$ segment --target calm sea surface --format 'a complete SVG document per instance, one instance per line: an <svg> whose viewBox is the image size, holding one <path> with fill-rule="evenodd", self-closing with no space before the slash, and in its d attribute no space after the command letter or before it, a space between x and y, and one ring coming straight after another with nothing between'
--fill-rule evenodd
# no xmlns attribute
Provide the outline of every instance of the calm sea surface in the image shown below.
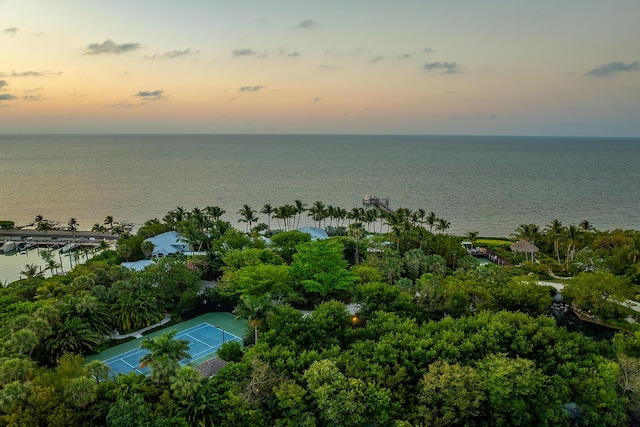
<svg viewBox="0 0 640 427"><path fill-rule="evenodd" d="M640 139L438 136L199 135L50 135L8 136L0 136L0 219L12 220L21 225L33 222L36 215L65 223L72 217L77 218L81 229L86 229L112 215L116 220L138 224L180 206L186 209L216 205L227 210L226 219L236 225L239 217L236 212L246 203L258 211L266 203L278 206L299 199L310 205L317 200L349 210L360 205L364 194L389 196L391 206L432 211L451 222L450 233L463 234L476 229L484 236L508 236L520 223L536 223L543 227L556 217L568 225L586 219L599 229L640 229Z"/></svg>

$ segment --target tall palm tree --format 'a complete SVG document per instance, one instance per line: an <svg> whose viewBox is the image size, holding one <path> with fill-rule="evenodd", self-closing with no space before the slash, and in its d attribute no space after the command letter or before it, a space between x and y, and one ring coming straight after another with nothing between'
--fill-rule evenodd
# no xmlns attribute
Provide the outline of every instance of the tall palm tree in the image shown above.
<svg viewBox="0 0 640 427"><path fill-rule="evenodd" d="M273 305L269 294L259 296L245 295L241 297L239 302L234 311L237 316L248 320L249 324L254 329L254 343L257 343L258 337L258 328L266 319L273 309Z"/></svg>
<svg viewBox="0 0 640 427"><path fill-rule="evenodd" d="M268 216L268 230L270 231L271 229L270 224L271 218L275 210L274 209L271 204L267 203L263 207L260 212Z"/></svg>
<svg viewBox="0 0 640 427"><path fill-rule="evenodd" d="M363 208L359 207L355 207L351 209L347 215L347 217L350 221L357 222L362 222L365 218L365 211Z"/></svg>
<svg viewBox="0 0 640 427"><path fill-rule="evenodd" d="M50 271L53 276L59 270L57 269L62 268L62 265L52 258L50 258L46 260L47 265L45 269ZM54 272L55 269L55 273Z"/></svg>
<svg viewBox="0 0 640 427"><path fill-rule="evenodd" d="M295 206L290 204L287 204L282 207L286 224L285 225L285 229L292 230L294 229L294 218L298 215L298 211L296 207Z"/></svg>
<svg viewBox="0 0 640 427"><path fill-rule="evenodd" d="M316 222L318 227L321 227L321 223L326 217L326 209L324 203L320 201L315 201L312 206L312 207L308 209L308 216L311 217L314 222L314 227Z"/></svg>
<svg viewBox="0 0 640 427"><path fill-rule="evenodd" d="M545 234L553 243L554 251L559 265L561 265L560 254L559 250L560 246L560 240L564 234L566 230L561 221L557 219L553 219L546 227Z"/></svg>
<svg viewBox="0 0 640 427"><path fill-rule="evenodd" d="M297 227L298 229L300 220L301 214L307 210L306 208L306 204L301 201L302 200L296 199L294 202L297 214L297 218L296 229Z"/></svg>
<svg viewBox="0 0 640 427"><path fill-rule="evenodd" d="M566 260L565 267L565 271L568 271L569 263L570 260L573 260L577 243L580 237L581 233L580 228L574 225L570 225L565 232L565 236L567 243Z"/></svg>
<svg viewBox="0 0 640 427"><path fill-rule="evenodd" d="M402 239L403 232L405 231L407 225L406 220L402 211L398 211L396 212L387 214L385 219L388 226L391 230L394 238L396 242L396 248L399 252L400 248L400 243Z"/></svg>
<svg viewBox="0 0 640 427"><path fill-rule="evenodd" d="M380 218L381 217L380 212L376 209L370 209L365 211L363 216L364 216L363 220L367 223L367 228L368 228L373 225L373 230L371 231L375 232L375 226L376 220Z"/></svg>
<svg viewBox="0 0 640 427"><path fill-rule="evenodd" d="M355 222L349 226L349 234L353 239L355 243L355 263L359 265L359 258L360 260L359 251L359 242L361 238L365 232L362 222Z"/></svg>
<svg viewBox="0 0 640 427"><path fill-rule="evenodd" d="M426 217L425 222L428 226L429 224L429 231L432 232L433 232L433 228L436 223L438 219L436 215L432 210Z"/></svg>
<svg viewBox="0 0 640 427"><path fill-rule="evenodd" d="M259 218L256 215L257 211L253 209L249 206L245 204L237 213L243 217L237 221L240 222L245 222L247 225L246 231L248 232L252 227L253 222L257 222Z"/></svg>
<svg viewBox="0 0 640 427"><path fill-rule="evenodd" d="M339 227L343 225L345 220L347 217L348 213L345 208L337 207L335 209L336 226Z"/></svg>
<svg viewBox="0 0 640 427"><path fill-rule="evenodd" d="M78 223L76 218L72 217L67 223L68 227L67 229L73 233L73 237L75 238L75 234L78 229L79 224Z"/></svg>

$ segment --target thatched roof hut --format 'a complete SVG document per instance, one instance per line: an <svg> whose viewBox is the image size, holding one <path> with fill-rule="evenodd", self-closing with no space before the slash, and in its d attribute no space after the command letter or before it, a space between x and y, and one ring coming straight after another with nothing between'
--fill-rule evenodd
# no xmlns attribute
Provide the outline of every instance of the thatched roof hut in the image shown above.
<svg viewBox="0 0 640 427"><path fill-rule="evenodd" d="M525 240L521 240L517 242L510 245L510 250L514 252L537 253L540 249L533 244Z"/></svg>

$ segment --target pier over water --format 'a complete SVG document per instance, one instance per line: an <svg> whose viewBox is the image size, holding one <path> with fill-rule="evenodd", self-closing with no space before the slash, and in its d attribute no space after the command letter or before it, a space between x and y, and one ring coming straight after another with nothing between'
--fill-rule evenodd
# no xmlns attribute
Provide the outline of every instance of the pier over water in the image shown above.
<svg viewBox="0 0 640 427"><path fill-rule="evenodd" d="M378 196L373 196L365 195L363 198L363 204L368 205L372 205L379 209L388 213L395 213L395 210L391 209L389 205L389 197L382 198Z"/></svg>

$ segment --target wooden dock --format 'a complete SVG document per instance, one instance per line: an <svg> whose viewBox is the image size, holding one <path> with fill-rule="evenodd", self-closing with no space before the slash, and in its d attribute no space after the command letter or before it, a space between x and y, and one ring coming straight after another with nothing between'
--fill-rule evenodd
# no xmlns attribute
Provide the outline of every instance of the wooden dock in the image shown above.
<svg viewBox="0 0 640 427"><path fill-rule="evenodd" d="M365 195L363 198L363 205L372 205L379 209L388 213L395 213L395 210L391 209L389 205L389 197L383 198L377 196L373 196Z"/></svg>

